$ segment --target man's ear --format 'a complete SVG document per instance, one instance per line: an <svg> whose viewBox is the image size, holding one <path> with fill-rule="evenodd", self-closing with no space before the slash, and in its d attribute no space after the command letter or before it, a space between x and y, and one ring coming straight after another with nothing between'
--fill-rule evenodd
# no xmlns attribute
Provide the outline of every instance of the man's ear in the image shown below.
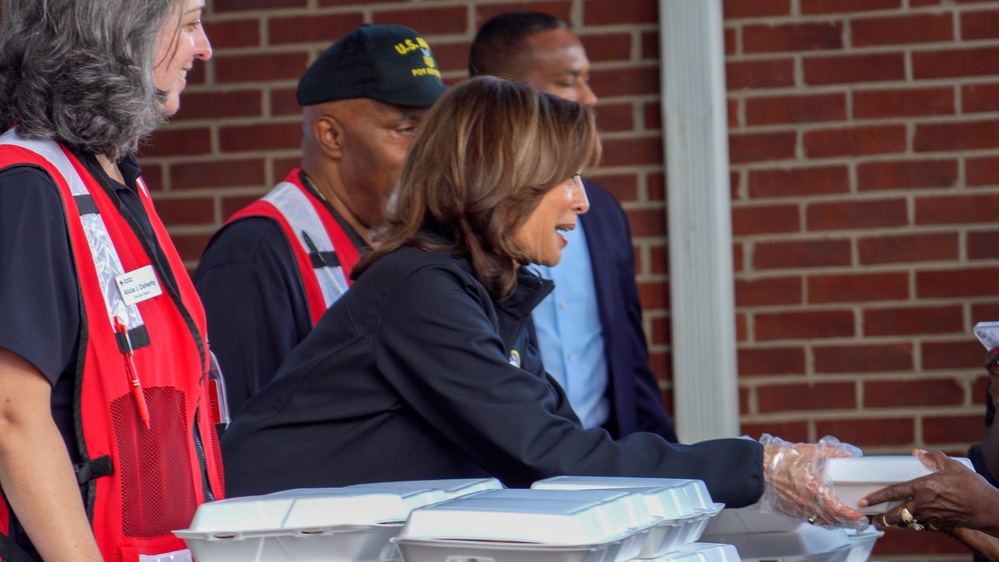
<svg viewBox="0 0 999 562"><path fill-rule="evenodd" d="M322 114L313 119L312 130L312 135L317 145L320 146L325 155L335 160L339 160L342 156L344 137L344 132L342 127L336 118L326 114Z"/></svg>

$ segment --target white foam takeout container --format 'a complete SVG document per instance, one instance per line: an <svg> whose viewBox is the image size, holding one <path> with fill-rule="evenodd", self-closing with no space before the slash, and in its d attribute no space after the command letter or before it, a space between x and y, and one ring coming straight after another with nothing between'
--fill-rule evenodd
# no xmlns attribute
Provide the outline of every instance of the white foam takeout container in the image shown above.
<svg viewBox="0 0 999 562"><path fill-rule="evenodd" d="M837 497L846 504L858 509L867 515L878 515L900 505L904 502L887 502L862 508L858 504L859 500L869 494L893 484L904 482L931 474L933 470L922 463L917 457L909 455L885 455L828 459L823 471L823 478L832 486ZM965 465L968 469L974 470L970 460L963 457L951 457Z"/></svg>
<svg viewBox="0 0 999 562"><path fill-rule="evenodd" d="M874 543L885 533L872 526L862 532L851 529L828 529L812 526L806 522L777 513L762 512L758 503L744 508L725 509L710 522L702 537L705 541L724 542L735 544L746 562L759 561L816 561L827 560L849 562L865 562L873 549Z"/></svg>
<svg viewBox="0 0 999 562"><path fill-rule="evenodd" d="M758 533L767 533L790 532L809 527L808 522L778 513L762 512L759 503L740 508L726 508L709 522L704 532L705 535Z"/></svg>
<svg viewBox="0 0 999 562"><path fill-rule="evenodd" d="M386 490L398 493L415 490L440 490L444 492L448 500L477 492L504 488L497 478L472 478L467 479L412 480L408 481L394 481L359 484L351 485L346 488L354 489L358 488L370 490Z"/></svg>
<svg viewBox="0 0 999 562"><path fill-rule="evenodd" d="M322 560L330 562L357 562L376 561L389 539L397 535L412 509L448 499L443 491L426 489L398 492L343 488L311 488L289 490L263 495L234 498L205 503L198 507L189 529L173 531L175 535L184 540L197 562L297 562L309 560Z"/></svg>
<svg viewBox="0 0 999 562"><path fill-rule="evenodd" d="M651 513L662 518L661 523L651 530L637 558L643 559L656 558L697 540L710 519L722 510L724 504L712 502L706 487L701 480L629 477L559 476L538 481L531 485L533 489L580 490L601 489L615 489L630 490L645 497Z"/></svg>
<svg viewBox="0 0 999 562"><path fill-rule="evenodd" d="M650 529L662 520L649 512L646 500L642 495L623 490L539 490L503 489L480 492L413 510L398 537L392 539L406 562L442 562L446 560L487 559L497 562L619 562L632 559L639 551Z"/></svg>
<svg viewBox="0 0 999 562"><path fill-rule="evenodd" d="M793 531L760 533L706 534L701 539L707 542L730 544L735 546L743 562L846 562L857 543L849 537L845 529L829 529L808 524Z"/></svg>
<svg viewBox="0 0 999 562"><path fill-rule="evenodd" d="M695 542L647 562L740 562L740 557L738 551L733 545L727 544L707 543Z"/></svg>
<svg viewBox="0 0 999 562"><path fill-rule="evenodd" d="M872 525L868 529L861 532L851 529L844 530L848 537L852 547L848 556L846 562L867 562L875 544L878 539L885 535L884 531L878 530Z"/></svg>

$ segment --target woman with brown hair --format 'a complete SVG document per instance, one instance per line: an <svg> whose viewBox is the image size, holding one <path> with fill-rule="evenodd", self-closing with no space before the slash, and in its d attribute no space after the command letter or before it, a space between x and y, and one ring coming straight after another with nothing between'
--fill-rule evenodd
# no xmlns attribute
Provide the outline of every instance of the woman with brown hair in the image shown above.
<svg viewBox="0 0 999 562"><path fill-rule="evenodd" d="M705 481L713 498L734 507L754 503L765 493L773 506L819 523L868 525L863 515L837 501L814 469L824 457L845 454L837 447L810 445L764 445L748 439L722 439L690 445L673 445L653 433L637 433L616 442L602 428L582 429L562 390L546 373L523 327L533 307L551 290L551 282L538 277L526 267L533 263L556 264L567 241L560 231L573 229L589 205L578 173L595 163L601 151L591 108L497 78L479 76L451 89L426 115L402 173L393 212L376 249L357 265L352 289L332 307L282 367L276 379L243 407L223 438L228 495L251 495L298 487L339 486L364 482L494 476L510 487L524 487L541 478L565 474L697 478Z"/></svg>

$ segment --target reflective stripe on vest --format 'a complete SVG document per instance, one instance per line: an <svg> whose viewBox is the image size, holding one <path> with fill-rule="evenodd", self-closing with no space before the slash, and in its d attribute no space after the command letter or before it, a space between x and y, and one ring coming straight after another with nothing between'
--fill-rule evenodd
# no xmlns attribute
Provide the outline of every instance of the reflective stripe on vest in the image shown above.
<svg viewBox="0 0 999 562"><path fill-rule="evenodd" d="M300 182L300 169L295 169L280 183L265 196L232 216L227 223L247 217L260 216L274 219L284 232L289 241L293 240L292 249L305 290L313 326L323 314L350 286L349 272L358 261L358 251L336 220L308 191Z"/></svg>
<svg viewBox="0 0 999 562"><path fill-rule="evenodd" d="M29 139L19 139L12 129L0 137L0 144L14 144L34 152L51 163L61 172L68 185L80 211L80 219L83 225L90 251L96 266L108 316L109 325L114 330L116 317L121 321L136 340L135 333L146 333L138 307L134 305L126 305L117 286L116 278L125 273L104 222L95 205L89 191L63 151L54 143ZM149 343L146 336L141 342L137 341L133 342L132 347L137 348Z"/></svg>
<svg viewBox="0 0 999 562"><path fill-rule="evenodd" d="M82 314L74 412L78 445L86 469L79 472L88 486L86 507L99 548L107 561L138 562L142 556L157 556L184 550L184 543L169 532L189 525L198 503L223 496L222 469L217 437L210 421L208 395L203 389L209 369L204 340L204 314L194 288L141 183L139 195L166 262L159 265L172 273L175 283L165 286L159 267L155 273L164 293L129 306L119 303L115 271L130 272L153 264L144 241L133 230L98 183L73 155L55 142L24 140L11 131L0 137L0 168L23 164L40 167L54 180L63 202L81 299ZM137 401L132 393L116 334L108 319L116 315L137 331L144 320L150 343L134 352L134 368L142 379L142 395L150 413L151 427L147 430L137 416ZM103 459L113 471L99 468Z"/></svg>

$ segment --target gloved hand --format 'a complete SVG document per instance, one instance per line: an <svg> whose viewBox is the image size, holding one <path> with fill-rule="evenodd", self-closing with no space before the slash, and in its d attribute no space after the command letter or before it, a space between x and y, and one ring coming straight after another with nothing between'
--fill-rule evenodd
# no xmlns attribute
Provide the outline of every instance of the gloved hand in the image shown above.
<svg viewBox="0 0 999 562"><path fill-rule="evenodd" d="M862 456L858 447L839 442L835 437L824 437L817 444L803 443L791 443L765 433L759 440L764 446L764 465L765 487L760 503L763 510L780 513L818 525L831 528L848 527L862 531L867 529L870 523L863 513L846 505L836 497L831 488L821 476L827 458Z"/></svg>

